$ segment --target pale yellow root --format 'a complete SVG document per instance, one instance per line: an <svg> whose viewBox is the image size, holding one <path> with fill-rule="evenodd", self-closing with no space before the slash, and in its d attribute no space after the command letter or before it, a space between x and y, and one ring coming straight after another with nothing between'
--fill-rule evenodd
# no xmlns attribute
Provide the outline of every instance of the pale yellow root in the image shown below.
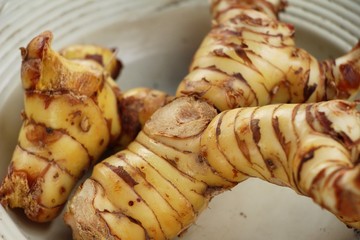
<svg viewBox="0 0 360 240"><path fill-rule="evenodd" d="M96 162L110 144L119 137L121 130L121 120L118 111L118 102L121 97L118 88L109 75L97 62L86 60L68 60L51 49L52 36L51 32L44 32L32 40L27 47L21 49L23 61L21 71L22 83L24 90L24 102L23 121L16 148L13 154L8 173L0 187L0 201L4 206L14 208L23 208L27 216L33 221L42 222L50 221L59 214L76 182L90 166Z"/></svg>
<svg viewBox="0 0 360 240"><path fill-rule="evenodd" d="M290 103L313 102L335 99L347 99L356 95L360 87L360 50L359 45L345 55L334 60L327 60L320 62L304 50L296 47L294 40L295 29L292 25L278 21L273 13L280 7L272 7L265 1L248 1L222 0L213 2L212 8L213 18L213 27L202 43L195 55L188 74L180 84L177 90L176 96L193 95L206 99L213 104L220 110L232 109L237 107L260 106L275 103Z"/></svg>

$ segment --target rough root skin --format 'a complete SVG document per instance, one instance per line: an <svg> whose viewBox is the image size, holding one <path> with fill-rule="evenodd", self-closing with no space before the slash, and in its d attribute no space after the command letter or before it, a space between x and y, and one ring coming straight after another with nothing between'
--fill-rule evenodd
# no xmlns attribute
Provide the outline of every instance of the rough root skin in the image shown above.
<svg viewBox="0 0 360 240"><path fill-rule="evenodd" d="M121 124L118 112L119 91L111 78L101 65L92 60L80 59L70 60L62 56L51 48L52 33L47 31L32 39L26 48L21 48L22 62L21 75L24 92L24 110L22 114L23 122L18 139L18 143L13 154L8 172L0 188L0 201L5 207L22 208L29 219L38 222L44 222L51 221L59 214L76 182L90 166L96 162L110 144L118 138L121 132ZM102 53L108 53L112 51L102 48ZM92 50L101 48L93 46ZM87 51L88 47L82 50Z"/></svg>
<svg viewBox="0 0 360 240"><path fill-rule="evenodd" d="M101 189L101 193L93 193L87 196L85 188L80 188L69 205L65 220L73 228L74 236L81 238L83 229L93 228L92 223L81 220L80 213L87 211L75 205L85 196L84 201L99 198L104 204L93 203L89 208L97 213L93 215L98 223L104 221L112 237L125 238L122 231L114 232L121 226L116 218L101 218L100 213L104 210L112 216L120 215L135 224L127 227L128 231L145 232L143 239L172 239L190 226L207 205L211 198L245 180L249 177L256 177L275 184L291 188L298 193L310 197L317 203L331 212L348 226L360 229L360 190L359 186L360 118L355 103L330 99L347 98L359 92L358 80L347 82L345 75L358 76L358 47L343 57L332 61L319 62L304 50L294 47L294 26L277 21L277 13L285 7L284 1L270 0L247 1L225 0L214 0L212 5L213 28L196 53L189 73L178 87L177 98L154 113L133 142L124 150L117 153L95 166L92 176L83 184ZM299 104L272 104L290 102ZM100 230L93 229L97 235ZM111 237L105 233L103 237Z"/></svg>
<svg viewBox="0 0 360 240"><path fill-rule="evenodd" d="M180 84L177 90L177 96L194 95L206 99L222 111L239 107L260 106L275 103L290 103L313 102L335 99L347 99L356 95L360 87L360 50L358 46L345 55L334 60L327 60L320 62L303 49L297 48L294 41L295 28L291 25L280 21L269 13L274 13L265 1L246 1L223 0L215 1L212 6L213 20L213 27L200 46L195 55L188 74Z"/></svg>
<svg viewBox="0 0 360 240"><path fill-rule="evenodd" d="M22 72L23 85L26 90L24 120L17 147L7 176L0 189L1 203L12 207L23 207L31 220L42 222L51 219L63 205L75 182L85 169L92 165L104 149L121 135L121 121L129 117L125 134L120 140L121 148L131 142L126 148L95 165L91 176L77 190L67 206L64 221L71 227L74 239L172 239L192 225L214 196L235 186L250 177L256 177L275 184L288 187L305 196L332 213L348 226L360 229L360 171L359 167L360 143L360 115L357 104L342 100L333 100L353 97L360 89L360 49L358 44L347 54L337 59L320 62L304 50L296 47L294 41L294 26L278 21L278 13L287 5L283 0L213 0L212 5L213 27L194 56L189 73L179 85L175 99L169 100L163 93L149 94L148 90L127 96L120 94L112 81L108 81L110 74L117 75L119 64L113 61L112 53L107 52L101 62L97 55L101 52L90 47L90 56L76 48L64 50L62 54L73 60L66 60L50 49L52 34L47 32L30 42L31 47L21 49L23 59ZM59 108L65 116L62 120L72 122L66 127L54 120L46 122L43 113L36 111L42 107L47 114ZM58 147L65 145L73 148L65 159ZM119 116L117 103L123 99L122 113L130 109L127 117ZM21 160L23 155L32 160L31 165ZM114 109L107 109L110 94ZM49 65L40 61L48 55ZM87 108L95 102L99 104L98 108ZM103 71L106 64L115 70ZM150 95L151 108L147 108L147 100ZM96 135L89 135L97 125ZM85 161L69 161L76 157ZM100 90L107 87L106 94ZM65 79L80 79L73 82Z"/></svg>

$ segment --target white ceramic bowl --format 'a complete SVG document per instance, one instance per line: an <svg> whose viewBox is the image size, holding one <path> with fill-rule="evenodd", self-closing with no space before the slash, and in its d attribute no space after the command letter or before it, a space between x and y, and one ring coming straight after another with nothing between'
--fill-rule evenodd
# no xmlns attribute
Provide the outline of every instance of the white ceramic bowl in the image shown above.
<svg viewBox="0 0 360 240"><path fill-rule="evenodd" d="M118 83L123 90L138 86L151 86L173 94L178 83L185 75L193 54L211 25L207 1L187 0L138 0L134 1L120 0L95 1L85 0L75 0L49 1L45 0L27 1L0 1L0 180L4 177L15 145L20 124L20 112L22 108L22 93L19 74L21 61L19 47L24 46L35 36L44 30L51 30L54 34L54 48L58 49L71 43L93 43L119 48L119 55L125 66ZM194 226L189 229L181 239L203 240L230 239L323 240L359 239L355 232L344 225L331 214L317 206L308 198L300 196L289 189L276 186L251 178L230 191L216 197ZM295 24L298 45L305 48L319 58L336 57L349 50L360 39L360 2L356 0L329 1L325 0L289 0L290 5L281 16L282 20ZM0 205L0 239L71 239L70 230L65 226L60 217L50 224L35 224L28 221L18 211L4 210Z"/></svg>

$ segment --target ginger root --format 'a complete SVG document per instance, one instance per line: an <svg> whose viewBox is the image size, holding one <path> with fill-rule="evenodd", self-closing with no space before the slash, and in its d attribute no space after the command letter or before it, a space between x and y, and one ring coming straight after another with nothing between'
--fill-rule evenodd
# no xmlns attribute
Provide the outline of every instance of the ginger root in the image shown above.
<svg viewBox="0 0 360 240"><path fill-rule="evenodd" d="M356 109L356 104L338 100L309 104L276 104L262 107L242 108L222 112L214 118L217 111L204 101L186 97L175 100L156 112L146 124L135 140L125 149L96 165L92 174L77 191L69 203L64 219L72 227L74 239L138 239L171 239L186 229L206 207L211 198L243 181L249 177L257 177L276 184L290 187L300 194L311 197L316 202L333 213L346 224L360 229L359 201L360 195L358 179L359 169L357 165L360 149L360 114Z"/></svg>
<svg viewBox="0 0 360 240"><path fill-rule="evenodd" d="M307 52L295 46L294 37L295 30L293 26L276 19L277 11L283 8L284 3L277 1L277 5L273 5L268 1L261 0L247 1L221 0L212 2L213 27L202 43L195 55L188 74L177 88L177 96L194 95L206 99L215 105L219 110L223 110L249 106L260 106L275 103L287 103L316 102L334 99L346 99L352 97L358 92L360 85L360 43L348 53L334 60L327 60L320 62Z"/></svg>
<svg viewBox="0 0 360 240"><path fill-rule="evenodd" d="M126 149L115 154L96 165L92 174L77 190L68 205L64 218L65 222L71 227L74 239L170 239L175 237L191 225L213 197L250 177L257 177L278 185L290 187L300 194L307 196L331 212L348 226L360 228L359 202L360 198L358 165L360 146L360 117L355 103L332 99L353 97L359 90L360 52L358 45L349 53L333 61L328 60L320 62L304 50L295 47L293 38L294 28L277 20L278 13L285 5L284 1L269 0L238 1L234 0L214 0L212 4L213 28L196 53L189 73L180 84L177 93L177 98L155 112L133 142ZM291 102L299 104L284 104Z"/></svg>
<svg viewBox="0 0 360 240"><path fill-rule="evenodd" d="M154 111L165 103L166 93L149 89L139 89L122 93L119 88L113 80L119 74L121 65L112 50L93 45L73 45L63 49L60 53L55 52L51 47L53 36L51 32L44 32L32 40L27 47L20 50L23 58L21 72L22 84L25 92L24 99L23 123L19 134L18 143L14 151L7 174L0 188L0 203L6 207L22 208L30 219L37 222L44 222L51 221L59 214L78 179L111 147L124 145L134 139L139 131L139 127L130 127L131 123L127 119L143 123ZM146 107L125 111L126 103L135 102L139 105L149 104L153 107Z"/></svg>
<svg viewBox="0 0 360 240"><path fill-rule="evenodd" d="M118 102L121 96L116 85L103 67L94 61L84 60L68 60L51 49L51 44L53 37L51 32L44 32L32 40L27 47L20 50L23 58L21 72L22 84L25 92L24 99L23 123L19 134L18 143L14 151L7 174L0 188L0 200L3 205L13 208L23 208L27 216L33 221L42 222L50 221L60 213L74 185L87 169L97 161L109 145L117 139L121 132L121 123L118 111ZM110 49L102 49L103 52L111 53Z"/></svg>
<svg viewBox="0 0 360 240"><path fill-rule="evenodd" d="M60 51L59 54L63 56L68 59L86 59L93 60L97 62L104 67L107 72L108 72L113 79L117 78L123 66L120 60L116 56L116 49L109 49L94 45L88 45L90 44L84 45L85 44L79 45L76 44L68 46Z"/></svg>
<svg viewBox="0 0 360 240"><path fill-rule="evenodd" d="M138 87L125 91L120 102L119 110L121 114L122 128L122 132L120 137L112 151L120 150L126 148L129 143L134 140L136 136L140 131L143 127L145 123L151 116L156 110L165 105L173 99L173 97L164 92L158 90L147 88L142 87Z"/></svg>

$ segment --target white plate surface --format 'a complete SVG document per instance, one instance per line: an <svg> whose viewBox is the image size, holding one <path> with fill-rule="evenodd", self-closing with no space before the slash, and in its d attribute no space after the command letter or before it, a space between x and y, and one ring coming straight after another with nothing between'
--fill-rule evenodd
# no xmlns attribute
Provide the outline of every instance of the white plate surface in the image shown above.
<svg viewBox="0 0 360 240"><path fill-rule="evenodd" d="M72 43L93 43L119 48L119 55L125 66L118 83L122 89L143 86L155 87L173 94L178 83L185 75L193 54L210 26L208 3L204 1L192 0L138 0L134 1L122 0L93 1L89 0L75 0L49 1L45 0L25 1L0 1L0 180L4 176L14 148L21 122L22 94L19 75L21 62L19 48L26 45L33 37L45 30L51 30L54 34L54 48L58 49ZM353 230L349 229L332 215L316 205L308 198L299 196L290 189L275 186L252 178L239 185L231 191L214 198L209 207L182 238L196 240L234 239L319 240L345 240L360 239ZM281 16L282 20L295 24L298 45L305 48L320 59L339 56L350 49L360 39L360 2L356 0L289 0L290 5ZM7 211L0 206L0 239L71 239L71 232L63 223L61 217L50 224L32 224L20 214L11 210Z"/></svg>

